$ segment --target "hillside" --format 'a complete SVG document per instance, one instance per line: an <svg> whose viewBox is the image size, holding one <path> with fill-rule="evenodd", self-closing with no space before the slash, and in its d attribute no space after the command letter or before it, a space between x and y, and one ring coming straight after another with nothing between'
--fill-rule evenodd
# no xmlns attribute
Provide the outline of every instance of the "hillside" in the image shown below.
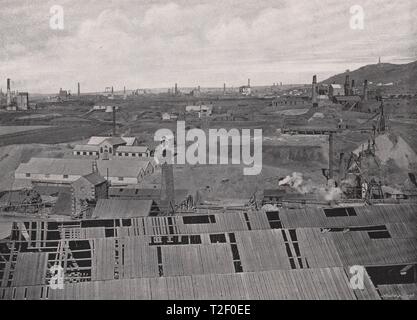
<svg viewBox="0 0 417 320"><path fill-rule="evenodd" d="M354 79L357 84L362 84L365 79L375 84L380 83L394 83L395 85L405 87L411 89L417 89L417 61L406 64L395 64L385 63L368 65L349 72L351 79ZM345 82L346 72L331 77L322 82L326 84L337 83L342 84Z"/></svg>

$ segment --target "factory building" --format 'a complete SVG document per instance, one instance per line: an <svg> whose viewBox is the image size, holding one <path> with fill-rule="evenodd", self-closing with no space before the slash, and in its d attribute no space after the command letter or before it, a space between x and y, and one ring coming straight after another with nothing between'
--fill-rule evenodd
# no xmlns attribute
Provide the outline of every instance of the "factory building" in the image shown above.
<svg viewBox="0 0 417 320"><path fill-rule="evenodd" d="M208 117L206 116L211 116L211 115L213 111L213 106L211 105L190 105L185 107L187 108L185 109L186 113L192 113L197 114L199 118Z"/></svg>
<svg viewBox="0 0 417 320"><path fill-rule="evenodd" d="M13 111L24 111L36 108L36 104L30 104L29 101L29 96L28 92L22 92L12 91L11 88L11 79L7 79L7 89L5 97L6 99L5 104L6 110ZM2 93L0 97L1 98Z"/></svg>
<svg viewBox="0 0 417 320"><path fill-rule="evenodd" d="M44 158L31 158L29 162L20 164L15 173L15 178L38 183L63 184L70 184L84 176L93 172L92 167L92 161L87 159L66 159ZM150 160L128 159L120 159L116 158L111 160L96 160L98 174L104 177L113 184L123 185L136 184L140 183L145 176L152 174L156 170L154 165Z"/></svg>
<svg viewBox="0 0 417 320"><path fill-rule="evenodd" d="M104 137L96 136L90 138L87 144L83 144L75 145L73 151L73 155L78 156L93 156L102 159L108 159L114 157L150 157L150 151L148 147L144 146L138 146L138 140L134 137Z"/></svg>
<svg viewBox="0 0 417 320"><path fill-rule="evenodd" d="M108 194L108 185L107 180L100 175L96 171L89 174L81 177L75 181L71 185L71 212L74 217L87 216L91 215L93 209L98 200L107 198Z"/></svg>
<svg viewBox="0 0 417 320"><path fill-rule="evenodd" d="M243 86L240 86L239 89L239 93L242 95L246 96L250 96L252 93L250 82L250 79L248 79L248 84Z"/></svg>

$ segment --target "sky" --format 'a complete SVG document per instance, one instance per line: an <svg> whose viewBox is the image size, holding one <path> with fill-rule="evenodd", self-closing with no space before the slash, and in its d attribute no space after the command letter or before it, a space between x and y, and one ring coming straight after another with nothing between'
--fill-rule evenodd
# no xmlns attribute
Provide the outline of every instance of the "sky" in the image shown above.
<svg viewBox="0 0 417 320"><path fill-rule="evenodd" d="M0 7L0 87L5 88L7 76L12 79L12 89L40 93L54 93L63 88L75 92L79 81L83 92L102 91L108 86L114 86L115 90L143 88L168 88L177 83L179 87L218 87L243 85L250 77L252 85L270 85L274 83L310 83L313 74L317 74L319 81L348 69L353 70L367 64L375 64L380 56L383 63L405 63L417 60L417 0L411 0L232 0L57 0L1 0ZM51 6L62 6L64 21L62 30L50 28ZM351 29L352 15L350 8L355 5L360 5L364 12L363 29Z"/></svg>

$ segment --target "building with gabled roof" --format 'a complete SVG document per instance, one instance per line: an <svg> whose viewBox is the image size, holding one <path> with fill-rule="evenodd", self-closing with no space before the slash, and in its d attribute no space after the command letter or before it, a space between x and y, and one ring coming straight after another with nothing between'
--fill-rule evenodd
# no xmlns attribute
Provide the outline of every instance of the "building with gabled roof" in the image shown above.
<svg viewBox="0 0 417 320"><path fill-rule="evenodd" d="M15 172L15 179L29 180L33 182L38 182L64 184L69 184L84 176L88 175L93 172L93 161L86 159L67 159L45 158L32 158L26 163L21 163ZM111 160L96 160L98 173L113 184L137 184L147 175L154 173L154 166L149 160L135 159L123 159L115 158Z"/></svg>
<svg viewBox="0 0 417 320"><path fill-rule="evenodd" d="M92 136L86 144L79 144L74 146L73 151L73 156L91 156L95 158L100 158L106 160L113 157L119 157L123 158L128 157L150 157L150 151L148 147L144 146L139 146L138 143L137 138L133 137L114 137Z"/></svg>
<svg viewBox="0 0 417 320"><path fill-rule="evenodd" d="M101 136L92 136L87 143L89 145L99 145L105 141L110 139L111 143L116 143L121 145L125 145L132 146L137 145L138 142L136 137L121 137Z"/></svg>
<svg viewBox="0 0 417 320"><path fill-rule="evenodd" d="M95 208L93 213L92 218L100 219L123 218L130 218L152 216L156 216L160 211L154 200L138 200L132 199L128 200L124 199L112 199L100 199L97 204Z"/></svg>
<svg viewBox="0 0 417 320"><path fill-rule="evenodd" d="M150 150L148 147L144 146L129 146L125 145L127 146L121 146L116 149L116 156L119 157L150 157Z"/></svg>

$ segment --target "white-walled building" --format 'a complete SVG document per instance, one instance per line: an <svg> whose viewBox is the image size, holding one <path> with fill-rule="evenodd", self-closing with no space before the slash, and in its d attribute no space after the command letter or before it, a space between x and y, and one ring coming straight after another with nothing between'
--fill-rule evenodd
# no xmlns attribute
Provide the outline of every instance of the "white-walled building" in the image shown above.
<svg viewBox="0 0 417 320"><path fill-rule="evenodd" d="M137 138L133 137L110 137L92 136L86 144L75 145L73 152L73 156L94 156L94 157L106 160L115 157L133 157L131 158L140 157L150 157L150 151L148 147L144 146L139 146Z"/></svg>
<svg viewBox="0 0 417 320"><path fill-rule="evenodd" d="M44 158L31 158L29 162L20 164L15 173L15 179L28 180L33 182L37 182L61 184L69 184L77 180L83 176L87 175L93 172L93 165L95 160L97 165L98 173L113 184L137 184L141 182L144 177L153 173L156 168L150 158L142 159L123 159L115 158L111 160L66 159Z"/></svg>

